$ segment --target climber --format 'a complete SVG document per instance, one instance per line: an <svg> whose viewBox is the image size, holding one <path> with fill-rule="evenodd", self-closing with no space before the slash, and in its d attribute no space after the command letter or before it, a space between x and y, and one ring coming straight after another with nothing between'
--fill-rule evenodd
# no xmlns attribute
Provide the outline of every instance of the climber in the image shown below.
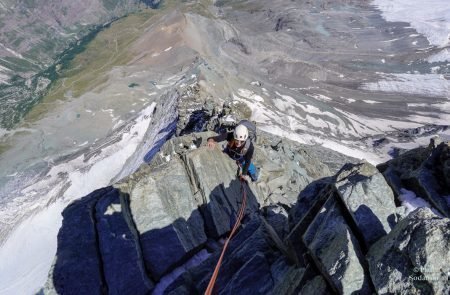
<svg viewBox="0 0 450 295"><path fill-rule="evenodd" d="M251 161L254 153L254 146L252 142L252 136L249 136L249 130L242 122L246 120L242 121L235 127L234 132L228 132L220 134L217 136L208 138L207 142L207 146L212 149L215 146L216 142L220 142L226 140L228 142L224 152L228 154L234 161L235 159L238 166L238 177L242 180L248 181L246 178L248 174L253 182L258 180L258 176L257 169ZM248 123L250 121L245 121Z"/></svg>

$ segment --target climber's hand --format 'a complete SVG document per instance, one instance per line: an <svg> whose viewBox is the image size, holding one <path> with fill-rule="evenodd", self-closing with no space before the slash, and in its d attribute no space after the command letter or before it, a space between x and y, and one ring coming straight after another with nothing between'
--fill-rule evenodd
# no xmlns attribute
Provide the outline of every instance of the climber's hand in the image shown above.
<svg viewBox="0 0 450 295"><path fill-rule="evenodd" d="M207 142L207 146L209 149L213 149L215 147L216 143L214 140L215 139L209 139Z"/></svg>

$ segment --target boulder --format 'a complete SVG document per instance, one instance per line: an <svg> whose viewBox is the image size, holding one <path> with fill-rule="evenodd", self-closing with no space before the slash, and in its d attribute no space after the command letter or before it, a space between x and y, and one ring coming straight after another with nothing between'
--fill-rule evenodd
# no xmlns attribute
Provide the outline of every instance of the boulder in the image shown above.
<svg viewBox="0 0 450 295"><path fill-rule="evenodd" d="M119 190L115 189L100 198L96 205L96 218L99 243L99 247L103 264L103 270L108 289L108 294L147 294L152 291L154 284L147 276L137 233L133 226L130 227L131 218L126 201L127 196L121 196Z"/></svg>
<svg viewBox="0 0 450 295"><path fill-rule="evenodd" d="M298 193L304 189L308 184L315 180L332 175L328 167L312 156L311 148L285 139L281 140L271 135L263 133L258 139L258 144L256 145L255 162L257 167L261 167L260 180L257 185L257 191L259 195L265 196L264 205L278 203L291 206L297 201Z"/></svg>
<svg viewBox="0 0 450 295"><path fill-rule="evenodd" d="M173 155L171 160L156 167L144 167L133 176L116 185L125 193L130 195L130 208L134 223L139 234L146 267L154 278L158 279L168 271L206 242L203 219L198 209L198 203L192 192L189 179L182 161L177 155Z"/></svg>
<svg viewBox="0 0 450 295"><path fill-rule="evenodd" d="M364 257L357 239L346 222L342 211L336 199L337 198L330 197L313 221L306 232L303 236L303 241L310 253L312 258L322 275L326 278L337 293L342 294L350 294L354 292L362 294L369 294L371 290L369 279L364 267Z"/></svg>
<svg viewBox="0 0 450 295"><path fill-rule="evenodd" d="M385 180L383 176L375 167L368 163L361 163L357 164L346 164L336 176L336 182L335 186L338 193L364 240L365 246L368 248L381 237L389 233L397 222L396 209L393 192Z"/></svg>
<svg viewBox="0 0 450 295"><path fill-rule="evenodd" d="M449 268L450 252L450 220L446 218L439 218L428 208L419 208L400 221L392 231L373 245L367 255L367 260L369 264L370 275L378 294L450 294Z"/></svg>

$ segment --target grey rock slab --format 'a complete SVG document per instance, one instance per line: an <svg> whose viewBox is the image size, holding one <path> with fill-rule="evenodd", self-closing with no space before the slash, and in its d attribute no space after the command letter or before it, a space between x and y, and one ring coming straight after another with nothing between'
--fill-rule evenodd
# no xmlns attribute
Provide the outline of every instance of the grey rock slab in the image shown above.
<svg viewBox="0 0 450 295"><path fill-rule="evenodd" d="M203 218L198 210L198 204L192 192L189 179L182 161L175 155L171 160L156 167L142 169L127 180L117 186L130 195L130 207L134 222L139 233L144 258L147 268L156 279L160 277L188 256L193 251L205 243L207 239L204 230Z"/></svg>
<svg viewBox="0 0 450 295"><path fill-rule="evenodd" d="M450 267L450 220L446 218L439 218L428 208L419 208L400 221L392 231L373 245L366 256L369 266L370 275L378 294L450 294L450 282L448 278Z"/></svg>
<svg viewBox="0 0 450 295"><path fill-rule="evenodd" d="M363 265L364 257L358 242L345 220L342 212L336 199L331 197L325 204L304 235L303 240L309 251L318 269L334 288L337 293L344 294L350 294L354 292L365 294L371 293L368 277Z"/></svg>
<svg viewBox="0 0 450 295"><path fill-rule="evenodd" d="M190 176L197 189L198 189L203 199L202 211L207 229L208 236L215 237L221 236L229 231L232 227L237 217L239 209L243 201L243 194L242 189L245 189L247 197L246 208L246 214L250 214L256 212L259 206L254 193L246 184L242 184L236 177L237 167L236 163L224 153L217 148L209 150L205 147L191 151L185 155L185 161L187 164Z"/></svg>
<svg viewBox="0 0 450 295"><path fill-rule="evenodd" d="M390 232L397 222L396 209L393 192L382 175L375 167L368 163L361 163L357 164L351 164L345 165L337 175L335 186L339 195L342 200L364 239L365 245L368 248L381 237Z"/></svg>
<svg viewBox="0 0 450 295"><path fill-rule="evenodd" d="M147 294L152 291L154 284L147 276L137 233L130 223L126 220L125 215L129 215L127 204L122 200L119 191L116 189L101 197L96 206L96 215L99 244L105 279L108 286L109 294Z"/></svg>

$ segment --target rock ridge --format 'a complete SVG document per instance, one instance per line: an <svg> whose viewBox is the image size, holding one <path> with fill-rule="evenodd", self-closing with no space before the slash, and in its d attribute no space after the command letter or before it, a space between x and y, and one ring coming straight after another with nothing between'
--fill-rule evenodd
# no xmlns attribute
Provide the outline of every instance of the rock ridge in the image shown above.
<svg viewBox="0 0 450 295"><path fill-rule="evenodd" d="M247 190L248 204L240 229L229 245L214 290L219 294L346 294L429 293L440 294L448 292L450 285L445 276L448 272L448 233L450 219L435 215L429 208L420 208L407 215L402 210L401 189L412 182L407 180L420 174L416 170L427 169L432 176L446 168L445 164L433 167L426 163L448 157L446 144L413 150L376 168L367 162L341 164L342 168L334 173L311 154L308 147L262 133L258 138L256 164L261 170L260 181L243 186ZM43 294L75 293L84 289L96 294L195 294L204 292L221 251L223 240L233 225L241 203L241 184L236 178L236 164L218 147L209 150L205 145L206 139L215 133L209 131L174 137L165 143L150 162L128 177L107 188L100 189L72 204L63 212L64 220L58 238L58 252ZM448 189L444 178L435 178L434 192L444 192ZM424 270L436 270L435 276L423 276ZM425 197L432 195L422 195L420 189L415 189L416 194ZM414 170L408 172L406 166Z"/></svg>

